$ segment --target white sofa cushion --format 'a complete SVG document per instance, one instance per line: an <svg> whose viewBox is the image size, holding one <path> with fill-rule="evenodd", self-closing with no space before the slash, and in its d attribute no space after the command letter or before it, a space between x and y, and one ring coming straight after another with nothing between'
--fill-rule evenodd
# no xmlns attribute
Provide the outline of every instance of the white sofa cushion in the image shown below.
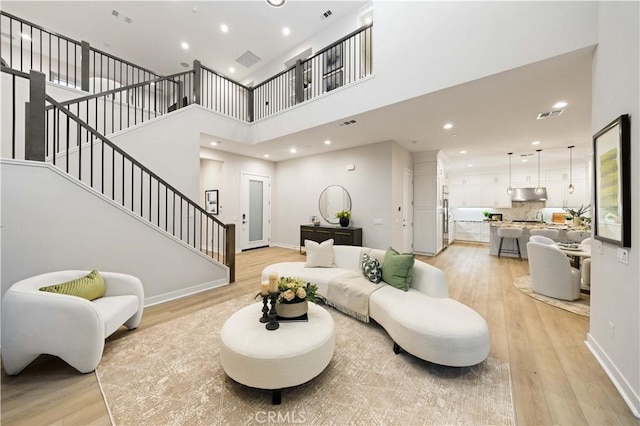
<svg viewBox="0 0 640 426"><path fill-rule="evenodd" d="M93 301L93 306L103 320L104 326L104 335L109 336L124 324L128 320L135 315L138 310L139 301L137 296L133 295L122 295L120 296L102 297Z"/></svg>
<svg viewBox="0 0 640 426"><path fill-rule="evenodd" d="M319 296L326 297L328 288L329 281L334 277L345 273L352 270L344 268L307 268L303 262L282 262L276 264L270 265L265 268L262 273L262 281L268 280L269 274L273 272L277 273L280 277L285 276L302 278L305 281L315 284L318 288L317 293Z"/></svg>

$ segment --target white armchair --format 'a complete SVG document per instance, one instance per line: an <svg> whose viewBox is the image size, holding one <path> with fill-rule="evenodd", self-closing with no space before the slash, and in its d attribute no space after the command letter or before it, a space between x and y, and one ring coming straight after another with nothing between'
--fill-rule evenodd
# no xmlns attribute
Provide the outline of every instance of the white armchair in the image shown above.
<svg viewBox="0 0 640 426"><path fill-rule="evenodd" d="M558 299L571 300L577 300L580 296L580 287L581 275L579 270L570 266L570 262L567 256L555 246L534 242L528 242L527 247L532 289L537 293Z"/></svg>
<svg viewBox="0 0 640 426"><path fill-rule="evenodd" d="M108 272L99 272L104 279L106 290L104 296L90 301L80 297L39 291L43 287L76 279L86 275L91 271L78 271L70 270L43 274L20 281L11 286L2 298L1 353L3 366L8 375L14 375L19 373L41 354L51 354L59 357L82 373L92 372L99 363L103 352L105 339L123 325L130 329L136 329L142 318L144 302L144 293L141 281L137 278L130 275Z"/></svg>

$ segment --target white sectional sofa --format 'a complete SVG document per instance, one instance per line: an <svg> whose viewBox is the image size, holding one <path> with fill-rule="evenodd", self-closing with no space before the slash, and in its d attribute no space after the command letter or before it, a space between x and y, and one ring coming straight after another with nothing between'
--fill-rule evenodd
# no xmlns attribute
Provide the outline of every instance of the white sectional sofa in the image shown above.
<svg viewBox="0 0 640 426"><path fill-rule="evenodd" d="M489 351L489 336L487 323L482 316L467 306L448 297L448 291L445 277L442 271L419 260L415 260L410 287L406 292L382 282L379 288L369 296L369 316L382 326L394 341L394 350L397 354L401 349L421 359L442 365L459 367L475 365L487 358ZM386 251L352 246L333 246L334 261L335 267L324 268L316 267L305 267L305 262L283 262L270 265L263 270L262 279L266 281L271 272L275 272L280 276L299 277L318 286L318 294L326 299L329 281L353 271L360 271L362 254L367 253L378 260L382 266Z"/></svg>

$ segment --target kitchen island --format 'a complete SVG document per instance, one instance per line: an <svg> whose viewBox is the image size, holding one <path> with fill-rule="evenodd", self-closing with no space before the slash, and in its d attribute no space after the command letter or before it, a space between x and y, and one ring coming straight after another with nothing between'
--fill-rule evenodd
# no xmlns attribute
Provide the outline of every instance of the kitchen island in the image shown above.
<svg viewBox="0 0 640 426"><path fill-rule="evenodd" d="M561 224L550 224L539 222L512 222L490 221L489 245L490 255L498 256L500 238L497 234L497 229L501 227L513 227L522 228L523 232L522 236L518 238L522 258L528 258L526 245L529 239L531 229L556 229L560 232L557 241L568 241L567 232L573 230L586 232L585 227L580 227ZM517 250L517 245L514 239L505 239L503 243L503 252L500 257L518 257ZM517 253L505 253L504 250L513 250Z"/></svg>

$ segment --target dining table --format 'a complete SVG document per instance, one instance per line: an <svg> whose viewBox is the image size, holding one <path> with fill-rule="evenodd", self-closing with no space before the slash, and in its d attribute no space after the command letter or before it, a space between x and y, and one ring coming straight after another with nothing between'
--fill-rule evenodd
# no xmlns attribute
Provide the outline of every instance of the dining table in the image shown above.
<svg viewBox="0 0 640 426"><path fill-rule="evenodd" d="M564 253L569 257L573 259L573 263L576 268L580 269L581 259L591 257L591 244L568 244L556 243L556 246Z"/></svg>

